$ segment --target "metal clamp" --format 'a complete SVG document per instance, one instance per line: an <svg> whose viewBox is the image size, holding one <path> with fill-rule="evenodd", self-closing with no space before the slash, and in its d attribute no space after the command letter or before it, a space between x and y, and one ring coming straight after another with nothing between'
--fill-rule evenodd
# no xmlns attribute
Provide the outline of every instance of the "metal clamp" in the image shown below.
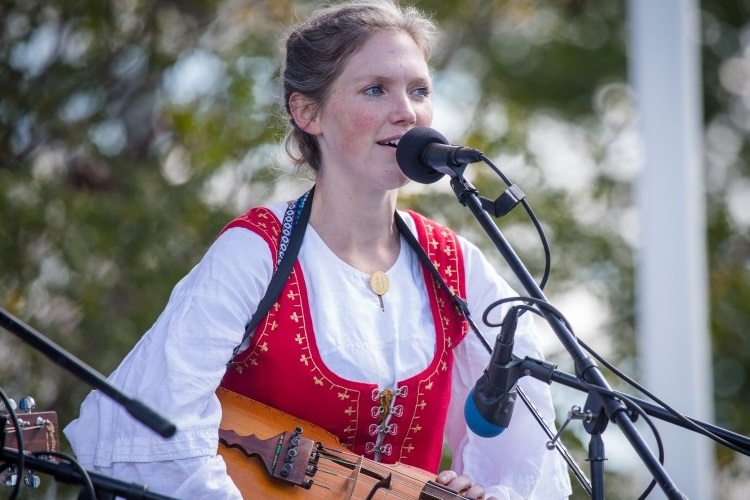
<svg viewBox="0 0 750 500"><path fill-rule="evenodd" d="M555 448L555 444L559 439L561 435L569 423L573 420L580 420L586 423L593 421L598 415L588 410L582 411L581 407L574 405L568 413L566 420L552 439L546 443L547 450L552 450Z"/></svg>

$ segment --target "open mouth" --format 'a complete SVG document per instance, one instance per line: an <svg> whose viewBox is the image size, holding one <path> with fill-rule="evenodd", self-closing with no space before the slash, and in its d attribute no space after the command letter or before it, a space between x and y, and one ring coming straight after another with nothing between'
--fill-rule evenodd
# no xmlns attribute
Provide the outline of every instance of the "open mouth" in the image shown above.
<svg viewBox="0 0 750 500"><path fill-rule="evenodd" d="M397 148L399 141L399 139L391 139L393 140L381 141L377 142L377 144L394 148Z"/></svg>

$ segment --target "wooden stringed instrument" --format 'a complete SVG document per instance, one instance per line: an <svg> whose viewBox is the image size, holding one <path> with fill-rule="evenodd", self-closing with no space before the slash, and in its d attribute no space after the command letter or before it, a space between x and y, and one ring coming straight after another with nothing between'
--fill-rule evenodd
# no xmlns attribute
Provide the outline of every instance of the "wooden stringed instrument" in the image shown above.
<svg viewBox="0 0 750 500"><path fill-rule="evenodd" d="M0 449L18 451L18 430L20 430L24 454L52 452L51 453L59 452L58 427L58 418L55 411L41 412L19 411L15 413L18 426L17 430L9 415L4 412L0 415L0 437ZM6 486L13 487L20 479L29 488L36 488L40 486L41 480L34 471L28 468L24 469L24 478L19 478L18 470L15 462L6 462L4 458L0 460L0 482ZM44 459L55 463L59 461L57 457L48 454Z"/></svg>
<svg viewBox="0 0 750 500"><path fill-rule="evenodd" d="M467 498L435 482L435 474L404 464L381 464L361 457L347 450L335 436L318 426L223 388L217 389L223 412L219 433L219 453L226 461L228 473L245 498L327 500L361 499L454 500Z"/></svg>
<svg viewBox="0 0 750 500"><path fill-rule="evenodd" d="M58 418L56 412L50 411L45 412L27 413L20 412L16 413L23 441L24 452L28 453L43 452L47 451L54 452L59 452L59 444L57 431L58 427ZM7 416L0 416L0 425L4 425L4 431L5 441L3 446L17 451L18 445L17 433L15 427Z"/></svg>

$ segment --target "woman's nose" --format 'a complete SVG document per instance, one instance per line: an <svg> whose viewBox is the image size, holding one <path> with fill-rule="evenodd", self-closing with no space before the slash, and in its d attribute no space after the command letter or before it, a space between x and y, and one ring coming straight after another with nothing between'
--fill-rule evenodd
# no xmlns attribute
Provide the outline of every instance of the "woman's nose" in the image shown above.
<svg viewBox="0 0 750 500"><path fill-rule="evenodd" d="M411 124L416 122L417 118L417 112L415 108L415 104L408 95L400 95L393 104L392 114L392 118L395 123L406 123Z"/></svg>

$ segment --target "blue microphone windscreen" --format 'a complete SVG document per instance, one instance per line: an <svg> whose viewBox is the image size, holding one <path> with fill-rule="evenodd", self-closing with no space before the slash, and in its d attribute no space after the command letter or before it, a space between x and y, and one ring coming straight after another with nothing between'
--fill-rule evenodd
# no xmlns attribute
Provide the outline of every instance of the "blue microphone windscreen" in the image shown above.
<svg viewBox="0 0 750 500"><path fill-rule="evenodd" d="M505 430L505 427L500 426L493 424L485 419L480 413L473 399L474 394L474 390L473 388L466 400L464 408L464 415L467 425L471 431L481 437L489 438L497 436Z"/></svg>

